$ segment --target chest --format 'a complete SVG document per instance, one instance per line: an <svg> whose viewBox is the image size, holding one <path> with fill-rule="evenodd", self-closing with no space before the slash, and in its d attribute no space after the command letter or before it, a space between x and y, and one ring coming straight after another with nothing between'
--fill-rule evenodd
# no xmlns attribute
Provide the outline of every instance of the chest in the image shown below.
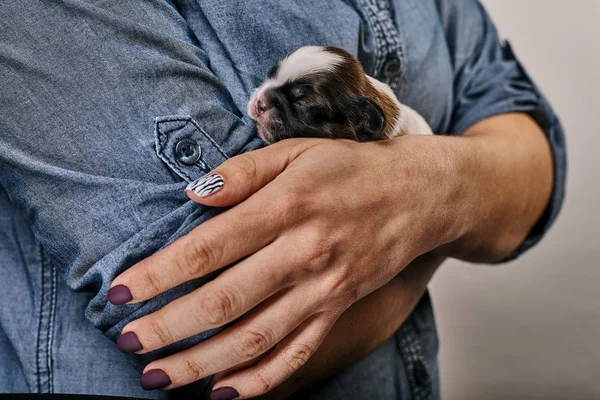
<svg viewBox="0 0 600 400"><path fill-rule="evenodd" d="M437 132L443 132L451 116L453 75L443 30L433 0L255 0L237 1L207 0L200 3L200 14L188 21L195 24L195 32L201 32L198 38L200 46L206 52L212 71L229 90L238 109L244 110L254 88L259 85L279 58L305 45L330 45L346 49L360 59L368 74L390 85L402 102L417 110Z"/></svg>

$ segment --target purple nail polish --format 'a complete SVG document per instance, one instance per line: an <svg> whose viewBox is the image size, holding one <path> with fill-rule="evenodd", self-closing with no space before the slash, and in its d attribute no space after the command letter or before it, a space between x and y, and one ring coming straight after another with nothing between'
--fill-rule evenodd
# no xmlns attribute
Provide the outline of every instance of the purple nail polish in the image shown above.
<svg viewBox="0 0 600 400"><path fill-rule="evenodd" d="M239 397L239 393L234 388L230 387L224 387L215 390L211 392L210 396L210 400L231 400L235 399Z"/></svg>
<svg viewBox="0 0 600 400"><path fill-rule="evenodd" d="M142 375L140 379L140 383L141 387L145 390L153 390L163 388L171 384L171 380L167 374L163 371L159 369L151 370Z"/></svg>
<svg viewBox="0 0 600 400"><path fill-rule="evenodd" d="M130 291L126 286L122 285L117 285L110 289L107 294L107 297L110 303L114 305L121 305L131 301L133 297Z"/></svg>
<svg viewBox="0 0 600 400"><path fill-rule="evenodd" d="M143 349L143 347L137 336L134 332L127 332L120 336L117 340L117 346L120 351L125 354L134 353Z"/></svg>

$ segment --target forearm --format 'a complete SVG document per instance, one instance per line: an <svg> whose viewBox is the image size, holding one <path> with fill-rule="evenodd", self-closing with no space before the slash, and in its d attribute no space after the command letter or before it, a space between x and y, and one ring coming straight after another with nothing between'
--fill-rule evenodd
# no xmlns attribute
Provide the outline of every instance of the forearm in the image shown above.
<svg viewBox="0 0 600 400"><path fill-rule="evenodd" d="M426 255L417 259L389 283L353 305L340 317L313 357L297 372L283 384L263 399L279 399L310 384L326 379L365 357L390 338L393 334L408 317L425 292L428 284L434 273L444 260L444 258Z"/></svg>
<svg viewBox="0 0 600 400"><path fill-rule="evenodd" d="M519 246L527 236L541 216L548 204L552 189L553 172L550 147L540 127L526 114L507 114L485 120L469 129L461 138L450 138L455 139L452 144L456 178L464 199L463 204L468 205L461 219L467 223L465 233L457 239L436 249L437 254L475 262L491 262L500 260L507 256Z"/></svg>
<svg viewBox="0 0 600 400"><path fill-rule="evenodd" d="M475 125L461 136L432 136L410 135L392 140L385 144L391 154L400 154L403 158L389 172L392 181L409 181L415 192L423 194L404 201L404 208L410 209L415 203L424 202L425 210L410 223L419 227L420 236L412 239L420 244L420 252L432 251L437 255L475 262L493 262L505 258L520 245L540 218L548 204L552 189L553 170L550 146L541 129L530 117L524 114L506 114L484 120ZM389 196L393 198L403 198L393 187Z"/></svg>

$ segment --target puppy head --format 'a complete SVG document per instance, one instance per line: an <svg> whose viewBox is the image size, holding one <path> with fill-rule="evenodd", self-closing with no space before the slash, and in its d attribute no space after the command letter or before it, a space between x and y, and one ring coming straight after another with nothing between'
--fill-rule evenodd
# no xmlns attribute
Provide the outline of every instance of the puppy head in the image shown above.
<svg viewBox="0 0 600 400"><path fill-rule="evenodd" d="M248 115L256 121L260 137L268 143L292 137L313 137L342 138L364 141L382 139L388 137L399 114L399 107L395 98L389 87L365 75L364 71L358 60L346 51L333 47L306 46L299 49L283 59L271 70L267 79L254 93L248 105Z"/></svg>

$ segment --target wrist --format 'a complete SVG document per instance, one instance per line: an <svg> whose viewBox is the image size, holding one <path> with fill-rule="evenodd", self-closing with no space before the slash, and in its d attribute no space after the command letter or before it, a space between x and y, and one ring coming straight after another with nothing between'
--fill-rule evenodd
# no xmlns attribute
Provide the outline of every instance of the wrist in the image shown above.
<svg viewBox="0 0 600 400"><path fill-rule="evenodd" d="M473 241L480 227L480 222L489 217L490 207L490 197L498 195L498 193L489 193L488 188L484 183L485 179L491 177L486 173L494 170L492 154L488 154L480 147L478 142L469 138L457 136L437 136L440 140L438 144L448 166L442 174L446 193L450 194L440 202L442 226L446 226L447 233L444 241L432 249L432 253L438 256L460 258L477 246Z"/></svg>
<svg viewBox="0 0 600 400"><path fill-rule="evenodd" d="M389 158L388 165L392 165L394 170L390 181L403 183L387 185L392 192L390 197L394 199L403 199L407 204L400 204L396 201L393 207L400 213L399 218L412 218L411 226L418 226L419 237L412 241L419 244L418 255L430 252L445 257L452 256L448 250L454 244L465 240L474 231L482 209L477 192L477 183L474 175L473 160L475 150L472 143L464 138L436 135L409 135L387 141Z"/></svg>
<svg viewBox="0 0 600 400"><path fill-rule="evenodd" d="M552 164L550 147L541 129L529 116L518 114L500 115L480 122L459 137L445 137L449 146L454 173L450 180L458 183L456 201L461 203L456 212L456 219L460 220L461 234L454 239L435 249L435 254L451 257L473 262L496 262L513 253L524 240L541 217L549 201L552 188Z"/></svg>

